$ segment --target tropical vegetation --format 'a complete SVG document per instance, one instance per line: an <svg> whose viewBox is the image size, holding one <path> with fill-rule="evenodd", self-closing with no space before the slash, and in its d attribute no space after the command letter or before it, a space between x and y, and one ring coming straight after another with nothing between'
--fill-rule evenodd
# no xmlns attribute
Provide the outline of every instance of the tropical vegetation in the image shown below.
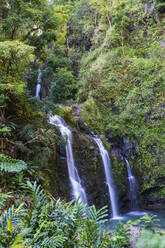
<svg viewBox="0 0 165 248"><path fill-rule="evenodd" d="M152 209L164 210L165 178L164 150L165 146L164 127L164 93L165 71L165 4L163 0L50 0L0 0L0 247L20 248L27 247L77 247L109 248L130 247L130 234L133 223L119 224L115 229L107 230L106 225L109 217L107 208L103 206L105 202L87 207L79 199L76 203L70 199L63 148L67 141L60 138L60 134L58 128L48 123L49 114L59 114L73 128L76 141L80 146L75 146L75 156L82 155L77 161L80 171L91 171L95 177L101 178L99 160L93 146L84 134L89 134L91 130L96 134L103 135L105 143L111 154L113 169L121 203L121 207L126 211L128 196L124 158L129 159L132 170L138 180L140 205ZM164 233L153 228L153 216L144 216L141 220L141 234L134 247L138 248L147 247L164 248ZM41 71L39 99L35 97L36 86L39 79L39 70ZM71 108L78 106L79 113L75 118ZM97 194L90 198L95 199L97 204ZM94 184L91 177L90 185ZM103 194L99 188L98 194ZM86 165L84 169L82 159Z"/></svg>

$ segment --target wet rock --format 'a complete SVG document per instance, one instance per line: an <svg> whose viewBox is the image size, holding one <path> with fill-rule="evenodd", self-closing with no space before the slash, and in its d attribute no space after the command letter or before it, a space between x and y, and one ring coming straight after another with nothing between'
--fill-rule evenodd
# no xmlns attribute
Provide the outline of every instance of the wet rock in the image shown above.
<svg viewBox="0 0 165 248"><path fill-rule="evenodd" d="M59 154L61 158L66 158L66 154L65 147L64 145L60 145L59 148Z"/></svg>
<svg viewBox="0 0 165 248"><path fill-rule="evenodd" d="M57 157L53 159L52 157L52 160L49 166L49 170L47 171L47 175L48 173L50 179L50 183L49 187L51 194L55 196L57 198L59 197L66 200L67 201L71 200L71 197L69 187L69 181L67 165L66 158L65 156L61 156L58 152L60 149L61 148L57 147Z"/></svg>
<svg viewBox="0 0 165 248"><path fill-rule="evenodd" d="M143 204L146 209L159 209L157 210L164 208L165 200L163 192L165 191L164 181L165 179L164 177L160 178L159 178L155 184L150 188L147 189L143 192L142 192L141 196Z"/></svg>
<svg viewBox="0 0 165 248"><path fill-rule="evenodd" d="M160 46L163 48L165 48L165 40L164 40L160 42Z"/></svg>
<svg viewBox="0 0 165 248"><path fill-rule="evenodd" d="M137 153L136 150L136 142L135 140L131 141L130 141L129 137L119 138L121 137L117 136L113 137L111 134L107 134L106 136L110 145L111 145L112 149L116 154L117 156L121 156L122 160L123 158L124 157L129 158L131 154L135 154Z"/></svg>
<svg viewBox="0 0 165 248"><path fill-rule="evenodd" d="M72 105L72 113L76 121L76 126L77 130L84 133L93 135L92 129L91 131L85 122L84 118L82 117L81 112L80 110L84 108L85 106L84 104L78 105L80 104L76 104Z"/></svg>
<svg viewBox="0 0 165 248"><path fill-rule="evenodd" d="M94 204L98 207L101 207L105 205L108 205L108 190L106 186L105 181L104 171L102 165L102 163L99 152L95 143L91 137L87 135L85 135L74 130L74 136L73 149L75 160L84 189L85 188L88 198L89 204Z"/></svg>
<svg viewBox="0 0 165 248"><path fill-rule="evenodd" d="M72 106L72 111L73 115L77 122L78 121L83 121L84 123L84 119L81 115L80 108L81 108L85 105L83 104L81 105L75 104L73 105Z"/></svg>

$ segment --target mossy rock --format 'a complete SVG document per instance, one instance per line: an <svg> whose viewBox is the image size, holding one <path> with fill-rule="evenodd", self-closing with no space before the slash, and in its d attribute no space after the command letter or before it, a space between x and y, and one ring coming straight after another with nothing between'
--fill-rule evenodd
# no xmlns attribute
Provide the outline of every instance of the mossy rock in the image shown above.
<svg viewBox="0 0 165 248"><path fill-rule="evenodd" d="M67 124L73 128L77 127L76 126L76 121L74 117L72 112L72 108L68 106L60 105L59 106L58 116L59 114L61 118L63 118L66 123Z"/></svg>

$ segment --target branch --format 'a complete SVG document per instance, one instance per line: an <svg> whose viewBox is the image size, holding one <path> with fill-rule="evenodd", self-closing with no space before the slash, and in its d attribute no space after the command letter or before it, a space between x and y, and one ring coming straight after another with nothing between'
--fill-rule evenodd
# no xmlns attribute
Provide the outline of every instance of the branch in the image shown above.
<svg viewBox="0 0 165 248"><path fill-rule="evenodd" d="M23 144L24 146L31 143L36 140L37 140L37 138L41 135L37 135L36 137L30 140Z"/></svg>
<svg viewBox="0 0 165 248"><path fill-rule="evenodd" d="M14 40L14 35L16 30L15 26L14 28L11 35L11 39Z"/></svg>
<svg viewBox="0 0 165 248"><path fill-rule="evenodd" d="M112 26L109 16L108 18L108 14L106 14L106 17L108 21L111 31L112 30Z"/></svg>
<svg viewBox="0 0 165 248"><path fill-rule="evenodd" d="M28 38L31 33L35 31L40 29L40 27L35 27L37 28L34 28L28 31L28 33L23 37L21 41L23 42L24 41Z"/></svg>

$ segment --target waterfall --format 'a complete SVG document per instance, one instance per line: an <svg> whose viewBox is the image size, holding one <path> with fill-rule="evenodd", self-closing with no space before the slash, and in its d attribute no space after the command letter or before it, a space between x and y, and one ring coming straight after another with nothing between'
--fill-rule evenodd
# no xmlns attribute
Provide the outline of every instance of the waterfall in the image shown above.
<svg viewBox="0 0 165 248"><path fill-rule="evenodd" d="M36 88L36 94L35 95L37 99L40 99L40 96L39 96L41 88L41 81L42 73L40 67L38 70L38 76Z"/></svg>
<svg viewBox="0 0 165 248"><path fill-rule="evenodd" d="M76 167L73 154L72 143L72 133L70 129L64 122L62 118L56 115L55 116L51 116L49 119L49 123L58 127L59 127L60 131L61 134L64 139L67 139L67 144L65 145L67 161L68 171L71 188L71 193L74 199L77 200L79 196L80 198L80 200L87 204L87 197L84 189L81 184L81 181L79 176L78 171Z"/></svg>
<svg viewBox="0 0 165 248"><path fill-rule="evenodd" d="M135 177L132 173L128 160L125 158L127 168L128 176L129 183L130 189L130 199L131 209L134 210L138 208L138 199L137 192L138 194L137 190L138 186L137 188L137 182Z"/></svg>
<svg viewBox="0 0 165 248"><path fill-rule="evenodd" d="M111 203L112 213L112 217L114 218L119 217L119 212L118 207L117 196L115 188L114 181L112 173L111 162L108 152L105 148L100 138L95 138L94 139L97 144L99 148L100 153L102 160L104 168L105 175L106 181L106 183L108 187L109 198Z"/></svg>

